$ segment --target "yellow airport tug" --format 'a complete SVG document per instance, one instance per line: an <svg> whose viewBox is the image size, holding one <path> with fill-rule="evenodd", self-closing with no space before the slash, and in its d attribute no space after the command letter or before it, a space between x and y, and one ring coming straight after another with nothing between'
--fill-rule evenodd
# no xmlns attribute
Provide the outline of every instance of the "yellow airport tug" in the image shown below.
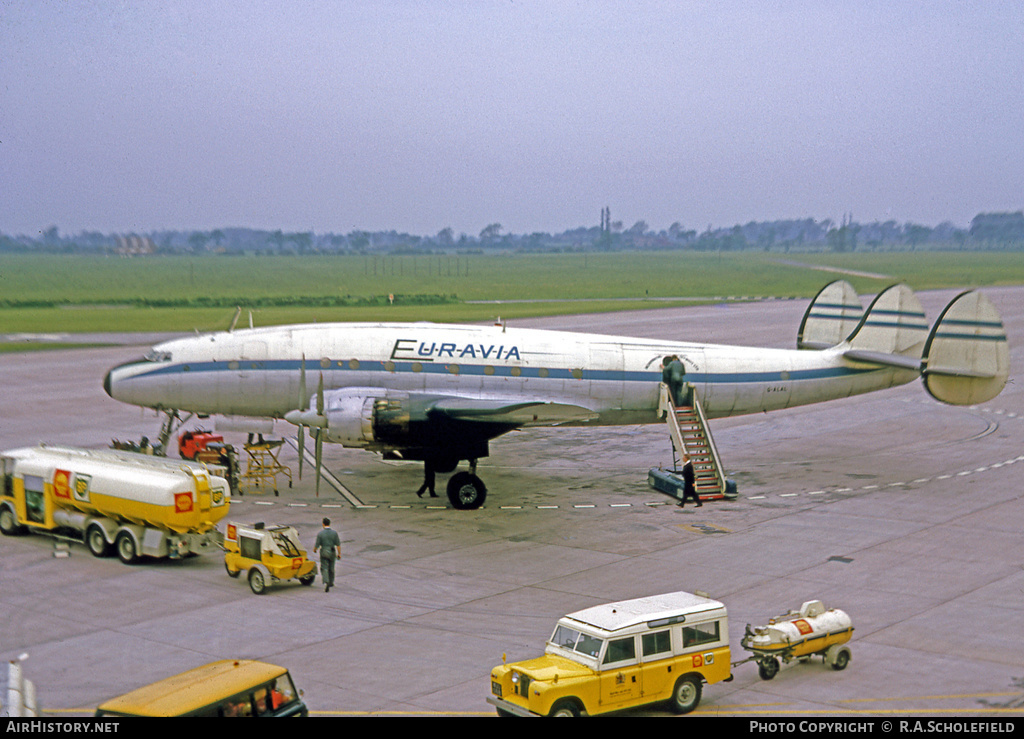
<svg viewBox="0 0 1024 739"><path fill-rule="evenodd" d="M760 678L771 680L780 670L780 660L787 663L794 659L806 661L815 655L822 655L824 662L836 670L844 670L850 659L850 648L846 645L853 633L852 621L845 612L834 608L826 609L820 600L806 601L797 612L790 612L770 619L767 625L757 626L747 625L745 634L741 641L743 647L755 655L749 659L757 661Z"/></svg>
<svg viewBox="0 0 1024 739"><path fill-rule="evenodd" d="M225 551L225 567L229 576L236 578L244 571L248 572L247 578L253 594L262 594L270 583L296 579L303 585L311 585L315 578L316 563L307 558L305 550L301 548L298 533L295 528L289 526L267 525L263 523L247 524L230 522L223 543Z"/></svg>

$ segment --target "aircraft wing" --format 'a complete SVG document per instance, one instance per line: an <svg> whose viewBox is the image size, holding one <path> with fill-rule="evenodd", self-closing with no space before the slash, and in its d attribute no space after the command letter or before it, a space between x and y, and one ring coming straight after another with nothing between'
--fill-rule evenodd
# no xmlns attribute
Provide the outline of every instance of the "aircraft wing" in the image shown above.
<svg viewBox="0 0 1024 739"><path fill-rule="evenodd" d="M452 419L490 423L511 424L519 426L548 426L587 421L597 419L597 414L589 409L576 405L546 401L468 398L462 397L441 398L432 404L432 409Z"/></svg>

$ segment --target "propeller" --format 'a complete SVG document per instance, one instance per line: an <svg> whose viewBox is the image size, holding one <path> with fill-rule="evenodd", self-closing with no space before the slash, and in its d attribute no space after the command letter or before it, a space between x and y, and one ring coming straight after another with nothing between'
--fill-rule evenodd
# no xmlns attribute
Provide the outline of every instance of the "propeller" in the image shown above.
<svg viewBox="0 0 1024 739"><path fill-rule="evenodd" d="M327 419L324 413L324 384L323 375L321 371L315 398L315 411L311 401L309 410L298 410L306 407L307 400L306 395L307 390L305 360L304 355L300 372L298 409L285 414L284 419L298 427L299 463L299 477L301 481L304 452L305 436L305 427L310 427L315 439L316 496L319 496L322 462L323 430L327 425Z"/></svg>
<svg viewBox="0 0 1024 739"><path fill-rule="evenodd" d="M299 401L297 405L298 409L304 407L307 402L306 387L306 370L305 355L303 354L300 372L299 393ZM300 424L298 428L299 459L298 472L300 482L302 478L305 435L305 426Z"/></svg>

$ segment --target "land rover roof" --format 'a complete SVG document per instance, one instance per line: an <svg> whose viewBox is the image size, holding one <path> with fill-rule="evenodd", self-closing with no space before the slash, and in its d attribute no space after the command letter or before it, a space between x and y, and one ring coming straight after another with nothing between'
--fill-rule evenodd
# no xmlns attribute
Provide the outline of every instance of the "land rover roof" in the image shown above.
<svg viewBox="0 0 1024 739"><path fill-rule="evenodd" d="M599 605L568 614L565 618L608 632L613 632L636 626L659 622L667 623L684 621L695 616L721 611L721 615L725 615L726 609L721 602L696 594L680 591Z"/></svg>

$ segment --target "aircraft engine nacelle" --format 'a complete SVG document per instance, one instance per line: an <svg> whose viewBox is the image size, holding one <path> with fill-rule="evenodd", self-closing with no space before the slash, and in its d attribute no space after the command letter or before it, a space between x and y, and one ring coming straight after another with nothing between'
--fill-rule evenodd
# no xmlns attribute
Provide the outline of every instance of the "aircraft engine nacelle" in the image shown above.
<svg viewBox="0 0 1024 739"><path fill-rule="evenodd" d="M326 419L325 440L352 448L367 448L381 445L385 437L402 437L408 430L409 415L408 410L408 395L380 388L346 388L325 393L324 415Z"/></svg>

